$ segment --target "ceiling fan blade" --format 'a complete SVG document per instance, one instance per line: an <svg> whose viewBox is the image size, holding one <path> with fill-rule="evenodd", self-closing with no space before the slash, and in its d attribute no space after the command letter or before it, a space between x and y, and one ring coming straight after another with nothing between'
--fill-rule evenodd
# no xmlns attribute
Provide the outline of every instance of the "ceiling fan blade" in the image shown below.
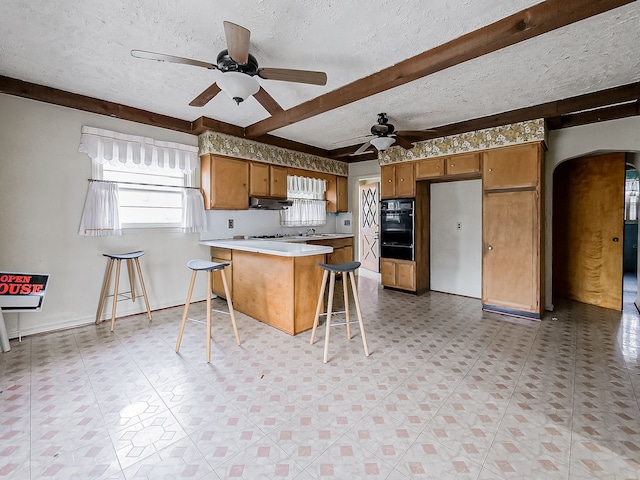
<svg viewBox="0 0 640 480"><path fill-rule="evenodd" d="M437 131L434 129L425 129L423 130L407 130L395 131L396 135L399 135L405 137L414 137L418 138L422 137L427 133L432 133Z"/></svg>
<svg viewBox="0 0 640 480"><path fill-rule="evenodd" d="M259 91L253 95L256 100L272 115L284 111L283 109L267 91L260 87Z"/></svg>
<svg viewBox="0 0 640 480"><path fill-rule="evenodd" d="M354 155L358 155L363 153L368 150L368 149L371 145L370 142L366 142L358 148L353 154Z"/></svg>
<svg viewBox="0 0 640 480"><path fill-rule="evenodd" d="M396 134L397 135L394 135L396 143L406 150L412 149L414 146L412 142L411 141Z"/></svg>
<svg viewBox="0 0 640 480"><path fill-rule="evenodd" d="M258 76L264 79L284 81L299 83L302 83L325 86L328 79L326 73L322 72L302 70L275 68L260 68L258 71Z"/></svg>
<svg viewBox="0 0 640 480"><path fill-rule="evenodd" d="M225 33L228 53L232 60L240 64L244 64L248 63L248 59L250 42L250 31L243 27L228 21L223 22Z"/></svg>
<svg viewBox="0 0 640 480"><path fill-rule="evenodd" d="M131 50L131 54L133 57L164 62L192 65L209 69L217 69L217 66L214 64L197 60L169 55L145 51L139 50Z"/></svg>
<svg viewBox="0 0 640 480"><path fill-rule="evenodd" d="M213 83L192 101L189 105L196 107L202 107L214 98L221 90L217 83Z"/></svg>

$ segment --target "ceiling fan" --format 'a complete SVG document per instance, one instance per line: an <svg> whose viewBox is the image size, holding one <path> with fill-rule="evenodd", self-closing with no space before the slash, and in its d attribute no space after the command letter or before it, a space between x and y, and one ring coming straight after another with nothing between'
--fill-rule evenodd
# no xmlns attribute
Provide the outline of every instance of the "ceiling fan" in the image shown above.
<svg viewBox="0 0 640 480"><path fill-rule="evenodd" d="M221 71L220 78L190 102L190 106L201 107L205 105L215 97L220 91L225 91L238 105L252 95L272 115L283 110L281 106L260 85L253 77L257 76L264 79L319 85L326 85L327 79L326 73L313 71L276 68L260 68L254 56L249 53L250 37L250 30L230 22L223 21L227 48L219 53L215 64L187 58L139 50L131 50L132 57L159 61L191 65Z"/></svg>
<svg viewBox="0 0 640 480"><path fill-rule="evenodd" d="M410 130L396 131L394 125L389 122L386 113L379 113L377 123L372 126L370 131L373 138L361 145L352 155L358 155L368 150L371 145L381 152L385 150L395 143L407 150L414 147L413 142L418 140L411 141L408 137L415 137L419 139L425 133L432 132L435 130Z"/></svg>

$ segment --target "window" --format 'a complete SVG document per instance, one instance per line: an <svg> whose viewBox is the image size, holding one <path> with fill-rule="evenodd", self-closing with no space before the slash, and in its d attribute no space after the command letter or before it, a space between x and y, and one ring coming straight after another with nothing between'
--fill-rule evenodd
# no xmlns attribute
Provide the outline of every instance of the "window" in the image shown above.
<svg viewBox="0 0 640 480"><path fill-rule="evenodd" d="M198 212L193 212L194 203L186 198L200 193L193 189L184 189L195 186L198 161L198 148L194 146L156 140L151 138L136 136L85 126L83 126L79 151L88 154L92 161L93 180L112 182L119 186L116 190L117 200L116 215L120 219L115 222L125 228L172 227L182 227L184 231L201 231L200 220L193 224L193 219L198 217ZM95 211L105 211L104 206Z"/></svg>
<svg viewBox="0 0 640 480"><path fill-rule="evenodd" d="M95 170L94 178L109 181L113 181L119 183L119 207L120 219L123 228L168 227L180 227L182 219L182 189L173 187L187 187L194 186L195 180L194 172L185 173L178 169L162 168L153 166L147 167L131 166L120 163L116 164L108 163L102 165L94 163Z"/></svg>
<svg viewBox="0 0 640 480"><path fill-rule="evenodd" d="M634 169L626 169L625 194L625 221L634 221L634 222L638 220L638 207L639 185L639 178L638 171Z"/></svg>
<svg viewBox="0 0 640 480"><path fill-rule="evenodd" d="M326 224L326 203L325 199L326 185L326 181L321 179L293 176L287 176L287 198L293 202L292 206L280 212L280 224L283 226L318 226Z"/></svg>

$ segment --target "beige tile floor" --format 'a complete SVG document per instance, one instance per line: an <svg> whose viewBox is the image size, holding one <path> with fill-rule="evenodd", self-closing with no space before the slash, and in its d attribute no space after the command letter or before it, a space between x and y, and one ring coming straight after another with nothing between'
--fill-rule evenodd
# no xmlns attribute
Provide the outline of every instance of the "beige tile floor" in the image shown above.
<svg viewBox="0 0 640 480"><path fill-rule="evenodd" d="M371 355L365 358L359 333L348 343L343 327L333 331L329 365L322 364L324 330L312 347L307 332L293 338L243 315L237 315L242 345L236 346L228 316L215 315L212 362L206 365L203 324L188 323L180 354L174 352L181 311L180 307L155 312L152 324L142 315L119 319L112 335L108 323L24 338L0 358L0 479L323 479L617 479L640 479L640 316L631 305L621 313L563 301L542 323L482 313L479 300L432 292L418 297L381 289L375 281L361 276L359 283ZM198 303L192 313L204 315L204 303Z"/></svg>

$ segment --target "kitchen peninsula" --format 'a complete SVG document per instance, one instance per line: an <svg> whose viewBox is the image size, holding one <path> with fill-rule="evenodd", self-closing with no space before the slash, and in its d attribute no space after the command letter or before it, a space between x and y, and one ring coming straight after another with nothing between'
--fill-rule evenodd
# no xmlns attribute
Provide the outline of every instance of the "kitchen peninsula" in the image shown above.
<svg viewBox="0 0 640 480"><path fill-rule="evenodd" d="M318 296L322 279L322 271L316 264L325 262L326 255L333 252L332 246L313 245L300 242L300 238L293 238L294 242L245 239L204 240L199 243L211 247L213 260L231 262L233 303L236 310L281 330L292 336L312 328Z"/></svg>

